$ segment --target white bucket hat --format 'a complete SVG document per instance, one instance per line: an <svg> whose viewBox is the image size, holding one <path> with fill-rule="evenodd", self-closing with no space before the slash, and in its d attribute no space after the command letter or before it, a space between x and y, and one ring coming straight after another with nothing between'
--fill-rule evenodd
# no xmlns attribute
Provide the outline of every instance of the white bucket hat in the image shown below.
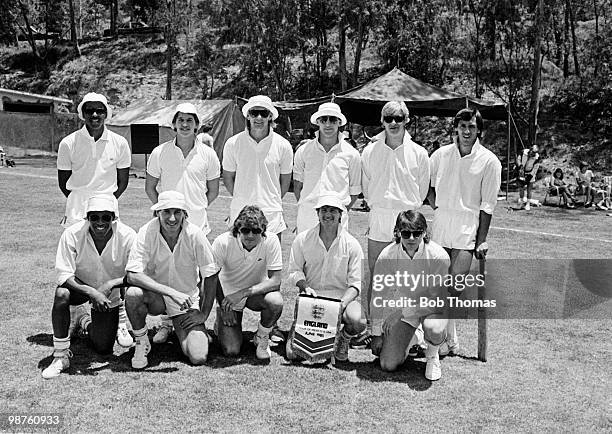
<svg viewBox="0 0 612 434"><path fill-rule="evenodd" d="M268 96L262 95L257 95L250 98L247 102L242 108L242 112L244 117L246 118L250 109L257 107L265 108L272 113L272 119L274 120L278 118L279 114L277 109L273 105L271 100Z"/></svg>
<svg viewBox="0 0 612 434"><path fill-rule="evenodd" d="M171 191L165 191L159 194L157 203L153 205L150 209L154 211L157 211L165 209L175 208L185 210L187 211L186 201L184 195L180 192L169 190Z"/></svg>
<svg viewBox="0 0 612 434"><path fill-rule="evenodd" d="M333 116L340 119L340 126L346 125L347 121L346 117L342 114L341 110L338 104L329 102L331 103L324 103L319 106L318 111L311 115L310 120L311 124L317 125L317 121L319 117L326 116Z"/></svg>
<svg viewBox="0 0 612 434"><path fill-rule="evenodd" d="M85 95L82 100L79 104L77 108L78 117L82 120L85 120L82 111L83 105L88 102L101 102L106 108L107 113L106 118L107 121L111 119L112 115L112 110L108 103L107 98L103 95L94 92L90 92Z"/></svg>
<svg viewBox="0 0 612 434"><path fill-rule="evenodd" d="M182 103L177 105L172 118L171 123L173 125L179 112L182 113L195 115L194 116L198 125L199 125L200 122L197 110L195 106L191 103Z"/></svg>
<svg viewBox="0 0 612 434"><path fill-rule="evenodd" d="M110 194L100 194L92 196L88 199L86 210L87 213L94 211L108 211L112 212L117 213L117 200L114 195Z"/></svg>
<svg viewBox="0 0 612 434"><path fill-rule="evenodd" d="M343 212L346 212L346 209L341 199L338 195L334 194L327 194L319 197L319 198L316 204L315 209L319 210L318 209L324 206L332 206L339 209Z"/></svg>

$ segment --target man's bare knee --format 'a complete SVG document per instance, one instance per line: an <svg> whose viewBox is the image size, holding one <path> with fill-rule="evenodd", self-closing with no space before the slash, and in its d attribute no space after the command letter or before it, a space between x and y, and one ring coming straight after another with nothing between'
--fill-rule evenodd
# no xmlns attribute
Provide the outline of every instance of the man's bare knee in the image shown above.
<svg viewBox="0 0 612 434"><path fill-rule="evenodd" d="M385 358L381 358L380 361L380 365L382 370L386 372L392 372L397 370L400 365L400 363L396 361L392 361Z"/></svg>
<svg viewBox="0 0 612 434"><path fill-rule="evenodd" d="M233 344L229 344L231 345L222 345L222 351L225 357L237 357L240 353L240 346Z"/></svg>
<svg viewBox="0 0 612 434"><path fill-rule="evenodd" d="M279 291L272 291L274 292L267 293L264 298L265 305L267 310L277 313L282 312L283 306L283 300L282 296Z"/></svg>
<svg viewBox="0 0 612 434"><path fill-rule="evenodd" d="M67 288L63 287L57 287L55 293L54 301L54 305L62 305L69 304L70 300L70 292Z"/></svg>

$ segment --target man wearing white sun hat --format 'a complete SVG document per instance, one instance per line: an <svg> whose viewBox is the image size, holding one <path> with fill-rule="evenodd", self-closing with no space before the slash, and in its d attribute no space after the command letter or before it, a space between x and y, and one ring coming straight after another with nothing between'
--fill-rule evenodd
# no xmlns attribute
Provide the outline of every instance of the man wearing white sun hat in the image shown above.
<svg viewBox="0 0 612 434"><path fill-rule="evenodd" d="M342 222L343 228L348 229L348 211L361 192L361 166L360 155L339 131L339 127L344 126L347 121L339 106L334 103L325 103L320 105L317 111L310 118L311 123L318 126L318 131L315 138L307 142L296 151L293 168L294 190L295 197L298 201L297 224L297 232L301 233L319 224L315 206L320 196L334 194L339 196L347 211L343 217Z"/></svg>
<svg viewBox="0 0 612 434"><path fill-rule="evenodd" d="M148 365L147 356L151 347L147 334L146 314L158 315L165 313L171 317L183 353L196 365L204 363L208 355L208 338L206 334L205 322L214 300L214 294L204 294L203 282L205 277L214 272L214 260L210 244L201 230L188 222L188 211L184 194L174 191L166 191L159 194L158 202L151 207L157 216L140 228L126 268L128 288L126 292L126 308L133 327L136 344L132 367L140 370Z"/></svg>
<svg viewBox="0 0 612 434"><path fill-rule="evenodd" d="M223 177L224 183L232 197L230 208L230 225L232 225L239 212L247 205L256 205L262 210L268 221L267 232L276 234L280 240L282 231L287 228L283 217L282 198L289 190L293 160L293 151L288 141L273 131L273 121L278 118L278 112L268 96L258 95L250 98L241 110L246 119L247 129L227 140L223 154Z"/></svg>
<svg viewBox="0 0 612 434"><path fill-rule="evenodd" d="M189 222L200 228L206 235L211 231L207 217L207 208L217 197L219 192L220 162L214 150L205 144L196 136L200 122L196 107L190 103L181 103L176 106L171 122L173 128L177 133L175 138L156 147L152 152L148 161L145 185L145 192L153 204L157 203L159 193L171 190L178 191L184 194L189 211ZM163 317L161 326L153 339L154 343L162 343L166 342L172 329L172 321Z"/></svg>
<svg viewBox="0 0 612 434"><path fill-rule="evenodd" d="M112 118L112 109L109 105L105 96L93 92L85 95L77 108L78 116L85 124L82 128L64 138L59 144L57 163L59 187L67 199L64 218L62 222L65 228L84 218L88 198L95 194L113 194L116 198L120 197L127 187L131 162L131 153L127 140L121 136L105 128L105 122Z"/></svg>

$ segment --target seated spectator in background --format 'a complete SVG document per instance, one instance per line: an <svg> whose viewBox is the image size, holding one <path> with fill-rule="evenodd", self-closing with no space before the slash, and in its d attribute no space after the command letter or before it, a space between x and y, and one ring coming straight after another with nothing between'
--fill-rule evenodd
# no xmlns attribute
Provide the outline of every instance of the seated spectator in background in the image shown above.
<svg viewBox="0 0 612 434"><path fill-rule="evenodd" d="M204 144L214 149L214 138L209 134L212 130L212 126L209 124L205 124L200 128L200 132L197 136L197 140L198 139Z"/></svg>
<svg viewBox="0 0 612 434"><path fill-rule="evenodd" d="M569 208L575 208L575 201L571 194L569 190L569 185L564 181L563 177L564 177L562 169L557 168L553 174L552 187L554 187L557 195L561 195L563 197L564 205ZM568 203L570 200L572 203Z"/></svg>
<svg viewBox="0 0 612 434"><path fill-rule="evenodd" d="M227 356L237 356L240 352L243 338L242 333L242 321L244 308L261 313L257 331L253 341L256 346L256 357L261 360L269 360L271 356L269 345L269 339L272 328L281 315L283 307L283 299L280 292L282 265L281 246L278 237L266 233L268 222L264 214L258 207L246 205L238 214L231 230L218 236L212 245L215 261L215 273L205 279L206 292L216 293L218 305L215 328L223 353Z"/></svg>
<svg viewBox="0 0 612 434"><path fill-rule="evenodd" d="M148 356L151 346L147 333L146 314L157 315L166 314L171 318L181 349L193 365L205 364L208 354L208 337L205 327L205 322L214 302L214 293L204 293L202 282L206 276L214 272L214 260L210 244L198 226L189 223L185 196L181 193L171 190L160 193L157 201L150 209L155 212L155 217L140 228L126 268L129 287L126 293L126 307L136 340L136 348L131 362L134 369L144 369L148 364Z"/></svg>
<svg viewBox="0 0 612 434"><path fill-rule="evenodd" d="M525 207L525 210L529 211L531 203L532 191L533 186L539 166L539 157L537 145L533 145L530 149L525 149L523 153L516 158L518 171L517 178L517 182L519 189L519 204Z"/></svg>
<svg viewBox="0 0 612 434"><path fill-rule="evenodd" d="M595 199L595 193L592 187L593 173L589 168L588 162L582 161L579 166L579 172L576 179L578 185L578 189L577 193L581 193L585 194L586 199L584 204L585 208L591 207Z"/></svg>
<svg viewBox="0 0 612 434"><path fill-rule="evenodd" d="M611 208L611 202L610 198L611 188L611 177L603 177L600 175L596 175L592 184L595 198L601 198L597 203L597 208L602 210L606 210Z"/></svg>
<svg viewBox="0 0 612 434"><path fill-rule="evenodd" d="M111 194L93 196L88 200L86 208L86 219L67 228L61 236L58 246L55 266L58 285L55 292L52 314L54 357L52 362L42 373L43 378L48 379L56 377L70 365L69 358L73 355L70 351L70 306L80 305L75 312L75 331L88 335L96 351L102 354L112 353L119 322L119 307L122 303L119 287L124 286L125 269L131 248L136 238L134 230L119 221L116 217L116 198ZM83 303L92 303L91 315Z"/></svg>

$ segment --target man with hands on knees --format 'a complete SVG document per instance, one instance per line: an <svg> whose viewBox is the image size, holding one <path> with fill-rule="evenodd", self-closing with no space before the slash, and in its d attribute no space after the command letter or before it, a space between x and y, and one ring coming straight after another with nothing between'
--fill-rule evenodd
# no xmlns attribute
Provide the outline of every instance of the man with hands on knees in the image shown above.
<svg viewBox="0 0 612 434"><path fill-rule="evenodd" d="M86 219L67 228L61 236L58 246L56 258L56 269L58 285L55 292L52 314L54 353L54 360L42 373L43 378L48 379L56 377L69 366L70 348L70 305L80 305L75 312L75 331L81 330L88 335L96 351L102 354L112 353L119 319L120 287L124 286L125 267L127 263L130 250L136 237L134 230L117 220L115 214L117 202L114 196L110 193L90 197L86 206ZM91 316L83 304L91 302L92 307Z"/></svg>
<svg viewBox="0 0 612 434"><path fill-rule="evenodd" d="M281 246L278 237L270 236L266 232L268 222L262 210L256 206L247 205L238 213L231 230L218 236L212 246L215 262L216 273L205 279L206 293L216 293L219 306L215 328L223 353L227 356L235 356L239 354L242 343L242 320L244 307L261 313L257 331L253 341L256 347L256 357L261 360L269 360L271 356L269 345L269 337L271 329L281 315L283 307L283 301L280 291L282 264Z"/></svg>
<svg viewBox="0 0 612 434"><path fill-rule="evenodd" d="M136 347L132 363L132 368L141 369L148 365L148 354L152 346L147 335L146 315L167 314L172 320L182 351L194 365L204 364L207 358L209 342L205 327L205 322L214 301L214 293L206 293L202 283L205 277L214 271L211 247L203 232L199 228L188 221L188 213L184 194L171 190L160 193L156 204L151 207L157 216L140 228L126 268L129 287L126 293L126 306L129 318L132 324L136 341Z"/></svg>
<svg viewBox="0 0 612 434"><path fill-rule="evenodd" d="M344 203L339 195L322 195L315 206L319 221L318 225L297 235L292 245L289 269L289 278L299 289L300 293L315 296L322 296L341 300L343 328L335 350L335 360L347 361L350 339L366 329L366 321L362 317L360 304L356 299L360 292L361 288L363 252L358 241L342 227L341 220L345 211Z"/></svg>

